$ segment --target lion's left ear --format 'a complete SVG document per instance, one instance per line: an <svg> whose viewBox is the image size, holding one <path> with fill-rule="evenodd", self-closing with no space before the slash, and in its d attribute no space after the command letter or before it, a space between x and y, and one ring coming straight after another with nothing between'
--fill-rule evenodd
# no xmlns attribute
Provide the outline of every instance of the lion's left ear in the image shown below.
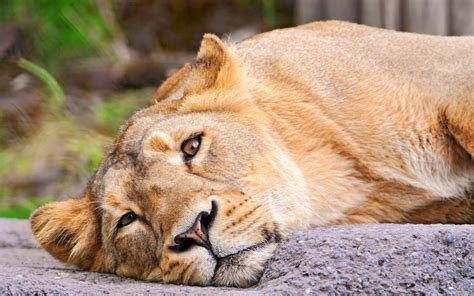
<svg viewBox="0 0 474 296"><path fill-rule="evenodd" d="M231 85L237 81L237 76L235 61L230 50L216 35L210 34L205 34L201 42L201 45L196 59L193 64L186 64L178 71L166 80L159 88L153 97L154 103L178 100L188 95L199 94L211 88L223 88Z"/></svg>
<svg viewBox="0 0 474 296"><path fill-rule="evenodd" d="M36 210L30 217L31 225L33 234L38 242L52 255L56 258L66 263L75 265L85 269L96 270L100 270L98 254L100 249L101 243L100 237L101 233L99 219L95 214L89 200L85 198L54 202L46 205Z"/></svg>
<svg viewBox="0 0 474 296"><path fill-rule="evenodd" d="M211 88L221 88L232 84L236 79L236 68L234 59L230 51L227 47L216 35L210 34L205 34L201 43L201 46L197 58L189 75L187 82L187 86L185 90L185 94L196 94Z"/></svg>
<svg viewBox="0 0 474 296"><path fill-rule="evenodd" d="M185 83L191 69L191 64L187 63L179 70L169 77L166 81L162 83L158 89L154 94L152 98L152 103L158 103L168 101L181 99L184 94Z"/></svg>

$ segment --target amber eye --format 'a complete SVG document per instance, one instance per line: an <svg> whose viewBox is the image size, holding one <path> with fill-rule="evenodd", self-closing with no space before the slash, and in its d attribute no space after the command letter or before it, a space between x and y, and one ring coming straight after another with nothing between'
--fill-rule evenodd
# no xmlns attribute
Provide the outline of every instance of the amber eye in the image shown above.
<svg viewBox="0 0 474 296"><path fill-rule="evenodd" d="M189 161L190 160L196 155L199 150L201 143L201 136L199 136L187 140L181 145L181 149L184 154L185 161Z"/></svg>
<svg viewBox="0 0 474 296"><path fill-rule="evenodd" d="M124 227L125 226L133 222L137 219L137 215L133 212L129 212L127 213L121 217L118 223L118 228Z"/></svg>

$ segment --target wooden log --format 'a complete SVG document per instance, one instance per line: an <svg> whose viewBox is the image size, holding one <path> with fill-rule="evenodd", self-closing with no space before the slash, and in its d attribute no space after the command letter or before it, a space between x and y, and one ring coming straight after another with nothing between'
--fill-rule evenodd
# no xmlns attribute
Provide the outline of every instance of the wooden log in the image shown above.
<svg viewBox="0 0 474 296"><path fill-rule="evenodd" d="M323 0L297 0L295 4L295 19L297 24L302 24L310 22L324 19Z"/></svg>
<svg viewBox="0 0 474 296"><path fill-rule="evenodd" d="M360 4L361 5L360 10L361 16L360 14L360 19L361 23L372 26L380 27L384 27L384 16L383 5L384 0L362 0Z"/></svg>
<svg viewBox="0 0 474 296"><path fill-rule="evenodd" d="M408 31L428 34L443 35L474 35L474 0L295 0L295 18L297 23L300 24L318 20L331 19L336 19L362 23L373 26L382 27L389 29Z"/></svg>
<svg viewBox="0 0 474 296"><path fill-rule="evenodd" d="M441 35L448 35L448 26L449 22L448 15L448 0L417 0L415 1L405 1L404 18L404 24L403 29L407 31L430 34Z"/></svg>
<svg viewBox="0 0 474 296"><path fill-rule="evenodd" d="M403 7L403 30L405 31L422 33L423 29L423 9L425 0L421 0L417 1L405 1Z"/></svg>
<svg viewBox="0 0 474 296"><path fill-rule="evenodd" d="M383 14L383 27L389 29L397 30L401 30L402 28L401 1L399 0L384 0L382 4Z"/></svg>
<svg viewBox="0 0 474 296"><path fill-rule="evenodd" d="M359 22L360 18L359 17L359 0L328 0L324 2L325 14L326 19L332 19L343 20L353 22Z"/></svg>
<svg viewBox="0 0 474 296"><path fill-rule="evenodd" d="M450 2L451 6L450 9L451 13L450 18L450 35L474 35L474 0L453 0Z"/></svg>
<svg viewBox="0 0 474 296"><path fill-rule="evenodd" d="M425 2L424 25L423 32L426 33L436 35L448 35L449 31L449 13L448 0L430 0Z"/></svg>

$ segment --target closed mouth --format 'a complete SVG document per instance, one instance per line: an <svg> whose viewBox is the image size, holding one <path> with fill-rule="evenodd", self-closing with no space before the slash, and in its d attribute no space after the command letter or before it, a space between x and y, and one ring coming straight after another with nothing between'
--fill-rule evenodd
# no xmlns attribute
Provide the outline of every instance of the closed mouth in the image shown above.
<svg viewBox="0 0 474 296"><path fill-rule="evenodd" d="M217 285L216 277L218 277L219 271L220 269L224 268L231 266L235 267L240 266L244 263L246 255L250 255L254 252L262 250L272 244L280 242L280 238L274 234L269 237L263 241L254 245L250 246L235 253L227 255L223 257L219 257L209 250L212 255L217 263L215 267L212 282Z"/></svg>
<svg viewBox="0 0 474 296"><path fill-rule="evenodd" d="M277 243L279 240L277 236L276 235L272 235L271 237L261 242L251 246L243 249L235 253L227 255L223 257L219 257L217 256L213 253L214 257L219 260L218 261L218 266L221 261L230 260L235 257L238 256L242 255L246 253L259 250L272 243Z"/></svg>
<svg viewBox="0 0 474 296"><path fill-rule="evenodd" d="M213 224L218 210L217 204L213 200L211 211L199 213L195 223L190 229L178 235L174 239L176 244L167 247L172 251L180 253L185 252L193 248L204 248L213 260L215 265L211 280L207 284L223 285L239 287L247 287L257 282L264 269L264 265L268 257L269 252L274 249L276 243L280 241L281 237L277 230L271 232L265 227L262 229L263 241L244 248L234 253L223 256L219 256L214 250L214 248L209 238L209 231ZM256 262L260 263L254 264Z"/></svg>

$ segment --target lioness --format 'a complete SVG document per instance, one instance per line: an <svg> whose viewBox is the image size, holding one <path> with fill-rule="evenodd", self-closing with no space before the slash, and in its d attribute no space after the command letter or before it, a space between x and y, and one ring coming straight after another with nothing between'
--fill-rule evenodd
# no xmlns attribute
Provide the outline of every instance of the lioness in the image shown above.
<svg viewBox="0 0 474 296"><path fill-rule="evenodd" d="M106 272L152 281L198 285L223 285L245 287L256 283L279 240L288 233L317 226L347 223L472 223L474 219L474 37L436 37L390 31L342 22L328 21L264 33L237 44L226 44L214 35L205 34L195 63L185 66L163 83L154 96L155 104L136 113L123 125L113 146L104 158L81 198L51 203L37 210L31 217L32 230L39 243L57 259L91 271Z"/></svg>

